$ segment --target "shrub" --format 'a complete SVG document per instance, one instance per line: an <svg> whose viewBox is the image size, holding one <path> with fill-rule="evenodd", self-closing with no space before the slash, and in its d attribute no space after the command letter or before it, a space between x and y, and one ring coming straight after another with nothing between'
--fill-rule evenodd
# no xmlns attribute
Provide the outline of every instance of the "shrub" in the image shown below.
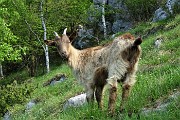
<svg viewBox="0 0 180 120"><path fill-rule="evenodd" d="M131 15L132 19L136 20L137 21L146 21L153 16L154 11L159 7L159 5L157 1L158 0L126 0L125 3Z"/></svg>
<svg viewBox="0 0 180 120"><path fill-rule="evenodd" d="M19 86L15 80L12 84L4 86L0 86L0 116L2 116L7 112L8 108L16 104L21 104L25 102L30 96L31 92L35 89L33 87L27 84L26 84Z"/></svg>

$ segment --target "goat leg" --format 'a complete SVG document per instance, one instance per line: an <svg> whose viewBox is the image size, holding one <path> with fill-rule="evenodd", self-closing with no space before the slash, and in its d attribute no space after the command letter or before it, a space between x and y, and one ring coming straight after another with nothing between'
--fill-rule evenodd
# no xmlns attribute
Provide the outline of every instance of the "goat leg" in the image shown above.
<svg viewBox="0 0 180 120"><path fill-rule="evenodd" d="M111 86L109 93L109 97L108 110L110 115L113 115L114 113L115 107L115 103L117 96L117 88L118 87L114 86L112 88Z"/></svg>
<svg viewBox="0 0 180 120"><path fill-rule="evenodd" d="M126 84L127 85L123 85L122 88L122 101L120 107L120 112L123 112L124 110L124 105L127 100L130 93L131 87L130 85Z"/></svg>
<svg viewBox="0 0 180 120"><path fill-rule="evenodd" d="M93 104L94 100L94 86L92 85L87 85L86 92L86 98L88 103Z"/></svg>
<svg viewBox="0 0 180 120"><path fill-rule="evenodd" d="M101 110L103 106L102 105L102 99L103 87L105 86L100 86L96 87L96 89L95 94L98 105L98 106Z"/></svg>

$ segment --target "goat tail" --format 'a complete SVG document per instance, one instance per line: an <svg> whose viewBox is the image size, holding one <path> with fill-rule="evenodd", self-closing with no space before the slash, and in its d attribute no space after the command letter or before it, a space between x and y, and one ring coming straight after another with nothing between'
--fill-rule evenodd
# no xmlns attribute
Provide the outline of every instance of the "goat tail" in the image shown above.
<svg viewBox="0 0 180 120"><path fill-rule="evenodd" d="M142 39L141 36L139 37L134 41L133 46L137 46L141 44L142 43Z"/></svg>

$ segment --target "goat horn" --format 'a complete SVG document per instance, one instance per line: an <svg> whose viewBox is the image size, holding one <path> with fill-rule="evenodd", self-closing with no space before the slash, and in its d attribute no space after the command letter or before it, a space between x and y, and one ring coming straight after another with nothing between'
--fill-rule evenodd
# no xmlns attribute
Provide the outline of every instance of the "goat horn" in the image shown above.
<svg viewBox="0 0 180 120"><path fill-rule="evenodd" d="M65 28L63 34L64 35L66 35L67 28Z"/></svg>
<svg viewBox="0 0 180 120"><path fill-rule="evenodd" d="M57 32L54 31L55 36L59 36L57 33Z"/></svg>

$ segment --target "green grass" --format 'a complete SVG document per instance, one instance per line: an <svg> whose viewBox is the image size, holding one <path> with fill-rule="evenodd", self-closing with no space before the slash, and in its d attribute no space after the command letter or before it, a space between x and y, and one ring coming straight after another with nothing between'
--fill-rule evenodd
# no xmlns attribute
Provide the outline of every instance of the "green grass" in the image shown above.
<svg viewBox="0 0 180 120"><path fill-rule="evenodd" d="M96 103L93 108L87 104L81 107L75 108L70 108L64 111L63 110L63 105L66 100L71 97L83 92L83 88L74 78L70 68L66 64L62 64L62 65L53 70L48 74L38 77L31 78L31 84L37 87L32 94L31 99L36 99L39 101L37 105L32 108L29 112L25 112L25 103L20 105L18 104L13 107L8 109L13 113L13 118L16 120L38 120L43 119L52 120L87 120L91 119L96 120L112 120L116 119L133 120L137 119L144 120L144 119L151 120L160 120L165 119L171 120L180 119L180 108L179 104L180 102L180 98L176 101L169 105L166 111L153 112L148 115L139 114L143 107L148 107L153 106L156 100L164 96L167 96L172 93L175 89L180 91L180 25L178 24L180 21L180 14L174 18L164 21L156 23L142 23L128 32L138 35L146 35L148 31L150 31L155 28L162 26L160 30L159 28L155 33L151 32L143 39L142 48L142 54L139 65L139 70L137 74L137 82L133 88L132 92L128 101L126 105L126 112L120 115L116 115L113 117L107 116L108 90L105 91L104 96L104 110L99 110ZM43 83L54 76L60 73L65 73L68 77L66 81L56 85L52 86L43 87ZM153 44L155 39L160 36L164 39L161 46L159 49L155 48ZM116 104L116 113L117 113L119 104L120 106L121 96L121 87L119 84L118 94L119 92L118 98ZM131 117L127 116L129 111L133 112Z"/></svg>

